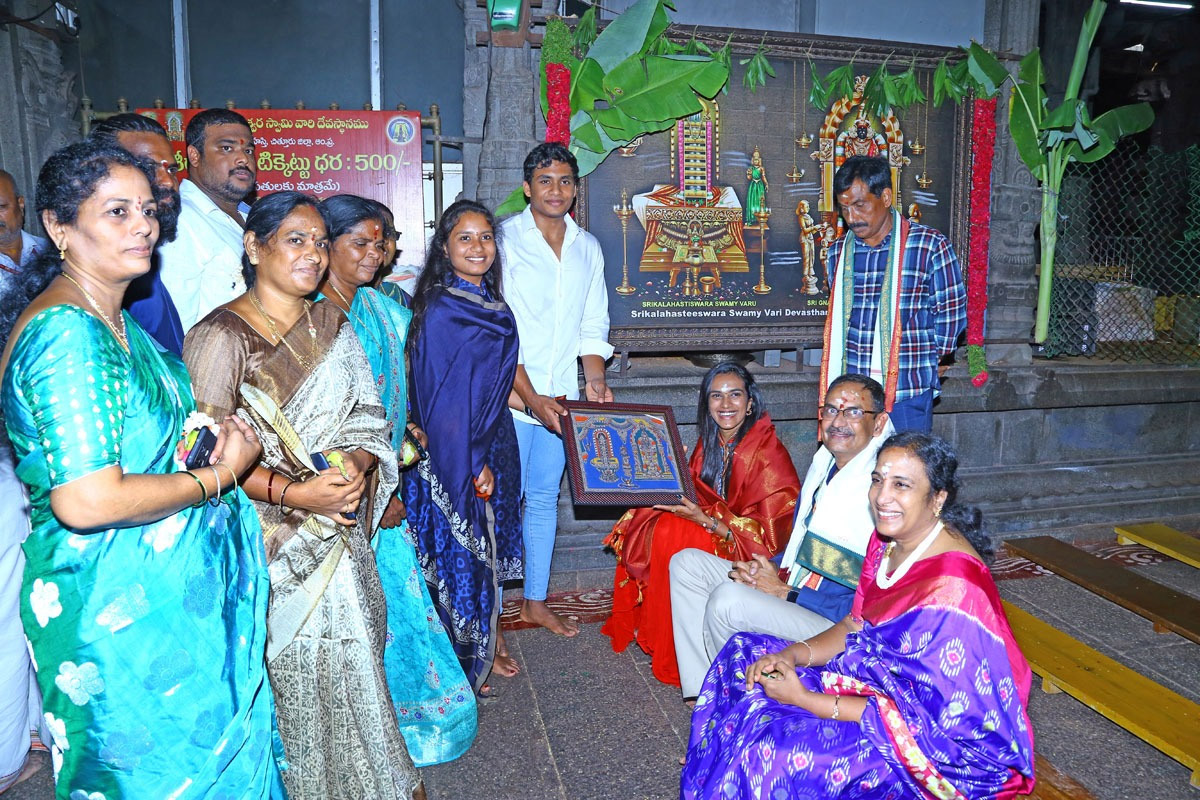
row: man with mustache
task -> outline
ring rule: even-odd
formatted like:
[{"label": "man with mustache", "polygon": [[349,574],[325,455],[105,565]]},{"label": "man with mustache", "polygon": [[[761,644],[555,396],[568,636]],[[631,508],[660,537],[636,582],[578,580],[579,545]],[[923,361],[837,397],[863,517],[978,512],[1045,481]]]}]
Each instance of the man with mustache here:
[{"label": "man with mustache", "polygon": [[[100,121],[91,128],[88,137],[120,148],[151,162],[155,169],[155,179],[152,188],[155,197],[160,228],[159,246],[175,239],[181,207],[178,175],[179,167],[166,132],[156,119],[133,113],[121,113]],[[124,297],[124,306],[135,320],[164,348],[178,355],[182,354],[183,328],[176,306],[161,278],[161,257],[156,249],[150,272],[132,282]]]},{"label": "man with mustache", "polygon": [[800,642],[831,627],[850,611],[868,542],[874,529],[868,497],[877,452],[883,441],[895,431],[884,408],[884,389],[877,381],[860,374],[845,374],[832,381],[818,414],[822,442],[803,481],[791,537],[783,554],[772,560],[757,555],[752,561],[732,562],[695,548],[679,551],[669,563],[673,630],[683,698],[698,696],[707,668],[728,639],[740,631],[767,633]]},{"label": "man with mustache", "polygon": [[856,155],[846,160],[834,175],[833,190],[841,214],[850,231],[830,248],[827,269],[832,281],[820,377],[821,387],[827,386],[831,377],[848,372],[867,374],[885,387],[885,406],[897,430],[931,431],[933,401],[940,388],[939,360],[952,353],[966,325],[966,293],[958,261],[948,239],[936,230],[907,219],[893,205],[892,175],[886,159]]},{"label": "man with mustache", "polygon": [[23,231],[25,203],[23,196],[18,193],[15,181],[10,173],[0,168],[0,272],[14,275],[47,247],[47,240]]},{"label": "man with mustache", "polygon": [[176,239],[161,248],[162,268],[160,277],[174,300],[184,333],[213,309],[246,292],[241,270],[243,227],[249,207],[243,201],[255,188],[255,146],[249,123],[240,114],[226,109],[206,109],[192,118],[185,131],[188,177],[180,185],[181,208]]}]

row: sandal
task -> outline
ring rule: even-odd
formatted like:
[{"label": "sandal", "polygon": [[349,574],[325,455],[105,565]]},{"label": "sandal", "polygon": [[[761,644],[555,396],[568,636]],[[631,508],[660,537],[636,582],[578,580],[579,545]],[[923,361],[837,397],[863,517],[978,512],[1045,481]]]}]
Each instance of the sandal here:
[{"label": "sandal", "polygon": [[501,693],[496,690],[491,684],[484,683],[476,693],[476,699],[478,703],[485,704],[492,703],[501,698]]}]

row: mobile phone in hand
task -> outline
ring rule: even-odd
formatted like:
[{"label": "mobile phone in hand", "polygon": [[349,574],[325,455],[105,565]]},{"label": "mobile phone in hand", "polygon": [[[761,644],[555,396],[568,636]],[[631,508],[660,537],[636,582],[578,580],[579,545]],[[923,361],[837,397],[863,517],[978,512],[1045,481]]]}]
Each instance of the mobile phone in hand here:
[{"label": "mobile phone in hand", "polygon": [[195,438],[184,461],[186,469],[194,469],[209,466],[211,456],[217,442],[217,436],[210,428],[202,427],[197,430]]},{"label": "mobile phone in hand", "polygon": [[[330,468],[331,465],[327,457],[321,452],[310,454],[310,458],[319,472]],[[346,519],[357,520],[356,512],[347,512],[342,514]]]}]

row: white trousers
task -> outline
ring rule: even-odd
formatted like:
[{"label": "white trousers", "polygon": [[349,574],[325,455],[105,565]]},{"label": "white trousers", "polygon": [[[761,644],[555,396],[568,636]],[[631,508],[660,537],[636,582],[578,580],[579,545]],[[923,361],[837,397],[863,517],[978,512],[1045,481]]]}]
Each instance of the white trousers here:
[{"label": "white trousers", "polygon": [[17,777],[23,766],[31,744],[31,729],[40,729],[42,724],[40,694],[33,671],[19,613],[19,601],[25,560],[20,546],[29,532],[29,509],[24,490],[14,474],[10,451],[0,445],[0,792]]},{"label": "white trousers", "polygon": [[734,634],[741,631],[771,634],[792,641],[806,639],[831,627],[834,623],[821,615],[795,604],[733,581],[729,577],[732,562],[697,549],[685,549],[676,554],[670,562],[670,584],[674,639],[683,696],[689,698],[698,695],[707,670],[719,651]]}]

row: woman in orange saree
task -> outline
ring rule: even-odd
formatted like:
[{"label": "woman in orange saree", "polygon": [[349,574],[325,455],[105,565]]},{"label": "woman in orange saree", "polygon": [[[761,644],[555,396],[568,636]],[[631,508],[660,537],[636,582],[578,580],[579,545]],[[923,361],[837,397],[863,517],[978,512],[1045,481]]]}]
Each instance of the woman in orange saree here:
[{"label": "woman in orange saree", "polygon": [[611,638],[614,650],[621,653],[635,637],[640,647],[652,657],[652,673],[661,681],[678,687],[680,683],[673,639],[668,567],[672,555],[686,548],[697,548],[733,561],[749,561],[754,555],[775,556],[787,542],[801,482],[784,445],[779,441],[754,378],[744,367],[729,361],[711,368],[702,381],[697,415],[699,438],[689,463],[699,502],[680,497],[680,504],[631,509],[617,522],[606,542],[617,553],[612,615],[601,630]]}]

